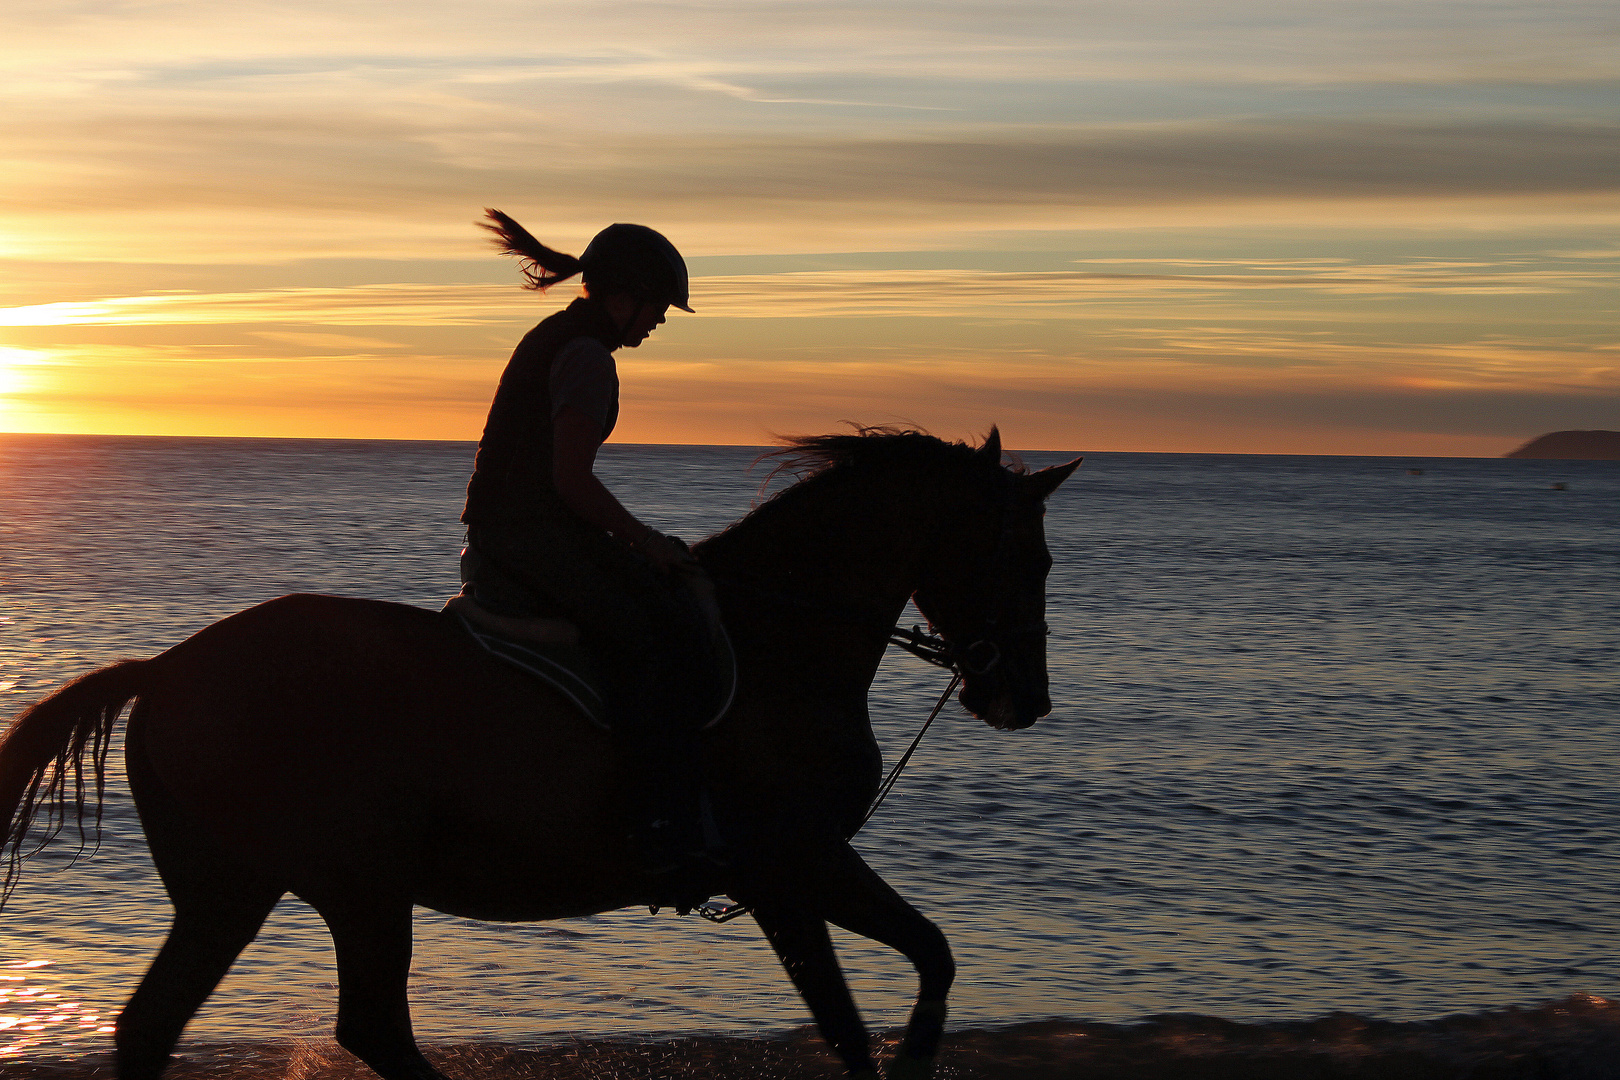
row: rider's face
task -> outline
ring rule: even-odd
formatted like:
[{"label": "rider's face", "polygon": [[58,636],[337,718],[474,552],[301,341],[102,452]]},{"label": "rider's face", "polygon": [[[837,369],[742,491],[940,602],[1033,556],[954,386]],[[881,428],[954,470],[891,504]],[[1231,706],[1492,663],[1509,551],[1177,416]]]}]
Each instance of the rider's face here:
[{"label": "rider's face", "polygon": [[625,329],[624,338],[625,347],[634,348],[647,339],[656,327],[664,323],[669,304],[647,303],[638,306]]}]

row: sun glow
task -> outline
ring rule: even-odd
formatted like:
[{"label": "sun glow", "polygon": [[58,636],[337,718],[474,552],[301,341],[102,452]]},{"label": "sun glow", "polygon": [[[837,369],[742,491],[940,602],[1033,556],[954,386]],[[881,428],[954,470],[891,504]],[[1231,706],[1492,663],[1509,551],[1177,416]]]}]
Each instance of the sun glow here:
[{"label": "sun glow", "polygon": [[0,431],[18,430],[23,423],[24,409],[17,398],[35,388],[36,378],[29,370],[43,362],[39,354],[30,350],[0,346]]},{"label": "sun glow", "polygon": [[27,350],[0,346],[0,398],[20,393],[29,387],[33,382],[24,369],[40,362],[36,354]]},{"label": "sun glow", "polygon": [[105,321],[107,305],[96,302],[59,302],[0,309],[0,326],[15,327],[65,325]]}]

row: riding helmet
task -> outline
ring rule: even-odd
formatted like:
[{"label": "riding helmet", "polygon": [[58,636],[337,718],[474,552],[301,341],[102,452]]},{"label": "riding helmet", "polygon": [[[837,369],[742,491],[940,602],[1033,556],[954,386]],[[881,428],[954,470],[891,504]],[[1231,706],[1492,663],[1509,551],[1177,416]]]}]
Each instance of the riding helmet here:
[{"label": "riding helmet", "polygon": [[683,258],[671,242],[656,230],[640,225],[619,223],[611,225],[596,235],[579,258],[586,285],[604,292],[619,291],[668,304],[691,313],[687,268]]}]

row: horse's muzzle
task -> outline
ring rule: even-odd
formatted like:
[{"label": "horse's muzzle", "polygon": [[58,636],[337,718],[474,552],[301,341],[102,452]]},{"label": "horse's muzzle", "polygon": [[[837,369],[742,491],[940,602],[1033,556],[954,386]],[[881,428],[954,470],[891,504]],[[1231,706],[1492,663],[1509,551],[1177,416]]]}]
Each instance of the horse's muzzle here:
[{"label": "horse's muzzle", "polygon": [[996,730],[1021,730],[1034,724],[1036,720],[1050,713],[1052,706],[1049,698],[1045,693],[1033,694],[1020,694],[1004,685],[991,688],[989,692],[982,691],[970,679],[957,698],[964,708]]}]

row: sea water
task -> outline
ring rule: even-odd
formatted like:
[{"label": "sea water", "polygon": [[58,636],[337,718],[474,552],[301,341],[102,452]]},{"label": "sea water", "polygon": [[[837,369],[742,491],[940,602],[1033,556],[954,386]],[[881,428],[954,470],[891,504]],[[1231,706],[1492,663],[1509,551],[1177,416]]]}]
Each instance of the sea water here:
[{"label": "sea water", "polygon": [[[989,1028],[1038,1019],[1127,1022],[1166,1012],[1275,1023],[1339,1012],[1406,1021],[1620,991],[1620,653],[1620,464],[1602,462],[1086,453],[1086,464],[1049,501],[1052,715],[1022,733],[995,732],[952,706],[856,847],[950,938],[959,964],[952,1028]],[[458,513],[474,447],[456,443],[0,435],[0,710],[9,716],[71,678],[119,658],[149,656],[240,608],[295,590],[372,597],[437,609],[457,587]],[[411,998],[423,1041],[530,1044],[552,1038],[783,1032],[808,1022],[807,1012],[749,919],[717,925],[634,909],[546,924],[488,925],[419,911]],[[110,792],[100,849],[70,866],[71,844],[34,858],[0,918],[0,1052],[25,1058],[104,1051],[112,1018],[163,939],[169,912],[120,777]],[[327,1035],[336,1005],[330,941],[312,911],[286,899],[187,1031],[194,1045]],[[640,517],[692,540],[743,516],[760,496],[759,448],[607,445],[598,472]],[[891,762],[945,686],[943,673],[893,650],[870,693],[875,727]],[[839,933],[835,940],[864,1014],[879,1028],[901,1023],[916,987],[908,964],[885,948]],[[1028,453],[1037,468],[1074,455]]]}]

